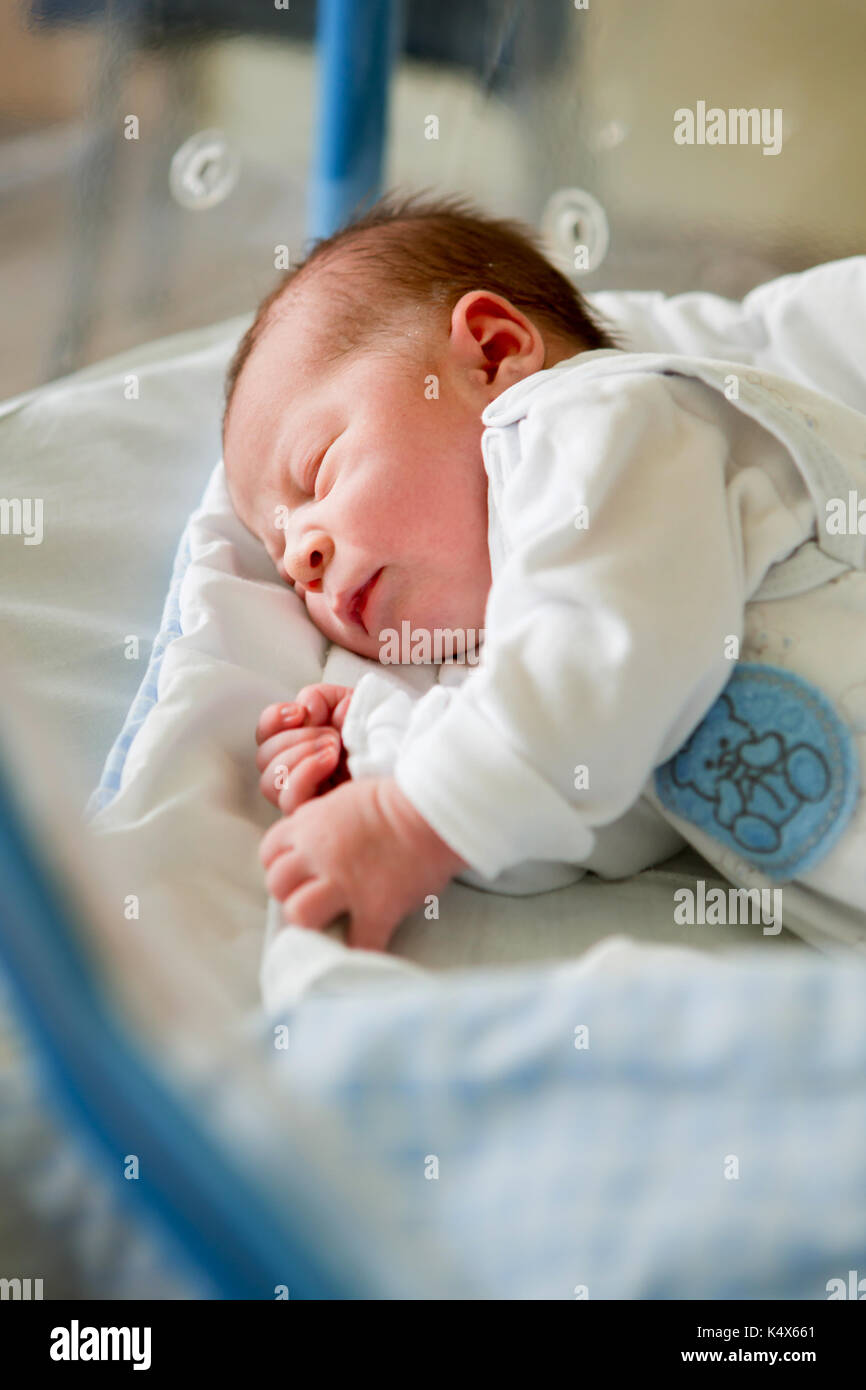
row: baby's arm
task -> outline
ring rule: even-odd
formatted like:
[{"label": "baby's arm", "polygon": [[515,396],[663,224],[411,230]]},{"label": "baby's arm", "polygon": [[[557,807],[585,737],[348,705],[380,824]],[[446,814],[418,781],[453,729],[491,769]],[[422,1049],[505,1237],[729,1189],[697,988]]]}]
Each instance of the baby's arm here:
[{"label": "baby's arm", "polygon": [[350,778],[341,733],[353,692],[350,688],[321,683],[303,688],[293,703],[269,705],[261,715],[256,732],[256,740],[259,746],[256,761],[261,774],[260,788],[265,798],[288,814],[322,790],[332,789]]},{"label": "baby's arm", "polygon": [[487,604],[485,663],[473,672],[434,724],[402,748],[393,772],[398,786],[422,817],[474,869],[490,878],[526,858],[592,865],[601,831],[635,807],[654,768],[680,747],[731,677],[730,638],[741,637],[747,593],[741,520],[726,490],[727,435],[706,417],[695,385],[638,374],[612,383],[598,382],[559,417],[523,422],[520,462],[499,493],[507,551]]}]

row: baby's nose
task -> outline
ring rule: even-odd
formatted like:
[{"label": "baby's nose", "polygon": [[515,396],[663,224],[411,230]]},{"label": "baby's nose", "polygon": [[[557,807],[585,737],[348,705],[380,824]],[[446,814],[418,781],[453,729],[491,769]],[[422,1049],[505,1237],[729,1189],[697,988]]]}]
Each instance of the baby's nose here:
[{"label": "baby's nose", "polygon": [[333,553],[333,546],[328,537],[323,534],[318,534],[307,538],[291,557],[287,557],[286,567],[293,581],[309,587],[321,579]]}]

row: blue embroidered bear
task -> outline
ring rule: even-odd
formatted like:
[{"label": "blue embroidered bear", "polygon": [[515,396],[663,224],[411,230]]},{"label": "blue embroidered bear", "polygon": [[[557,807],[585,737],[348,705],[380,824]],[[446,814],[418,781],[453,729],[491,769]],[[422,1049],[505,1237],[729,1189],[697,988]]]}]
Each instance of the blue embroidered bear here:
[{"label": "blue embroidered bear", "polygon": [[781,828],[795,815],[803,801],[820,801],[829,787],[829,770],[824,756],[805,742],[788,749],[778,733],[760,735],[744,720],[737,718],[731,698],[723,694],[673,761],[671,776],[678,787],[691,787],[714,806],[717,823],[729,830],[740,848],[764,852],[777,849],[782,841]]},{"label": "blue embroidered bear", "polygon": [[852,815],[858,794],[858,762],[852,736],[821,692],[797,676],[770,666],[743,663],[737,667],[727,687],[681,749],[656,772],[656,790],[665,808],[690,821],[772,877],[790,877],[823,857]]}]

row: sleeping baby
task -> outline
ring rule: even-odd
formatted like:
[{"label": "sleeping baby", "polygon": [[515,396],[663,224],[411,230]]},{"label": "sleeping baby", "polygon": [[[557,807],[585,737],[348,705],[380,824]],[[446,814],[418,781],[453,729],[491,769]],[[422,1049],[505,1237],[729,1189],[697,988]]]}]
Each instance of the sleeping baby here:
[{"label": "sleeping baby", "polygon": [[[263,711],[256,736],[262,791],[283,813],[261,842],[268,890],[294,925],[322,929],[346,913],[349,945],[383,950],[400,921],[457,877],[479,887],[524,893],[562,885],[588,870],[618,878],[663,861],[689,840],[737,883],[803,882],[861,912],[866,906],[856,721],[845,719],[845,693],[866,684],[865,534],[828,524],[835,500],[866,495],[866,417],[828,398],[741,363],[625,350],[519,224],[484,216],[459,200],[385,199],[363,218],[316,246],[262,304],[230,367],[223,441],[227,482],[234,507],[328,639],[382,665],[351,689],[321,683]],[[387,666],[432,659],[442,663],[439,681],[420,699]]]}]

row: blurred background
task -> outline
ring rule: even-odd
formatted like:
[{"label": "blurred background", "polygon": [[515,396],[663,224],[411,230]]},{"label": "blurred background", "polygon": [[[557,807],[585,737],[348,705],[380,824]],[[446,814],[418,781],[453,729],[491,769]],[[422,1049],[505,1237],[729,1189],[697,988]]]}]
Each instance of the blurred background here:
[{"label": "blurred background", "polygon": [[[383,185],[469,193],[489,210],[548,227],[561,190],[587,190],[601,207],[594,267],[581,288],[706,289],[734,297],[779,274],[863,251],[866,226],[862,88],[866,11],[863,0],[726,0],[588,0],[587,9],[566,0],[402,0],[392,6],[396,35],[387,114]],[[131,346],[248,311],[274,282],[276,247],[300,255],[311,233],[310,170],[324,118],[319,85],[316,0],[3,0],[0,9],[0,302],[3,306],[0,398],[22,391]],[[783,151],[766,157],[759,146],[680,146],[673,139],[675,109],[717,106],[783,109]]]}]

